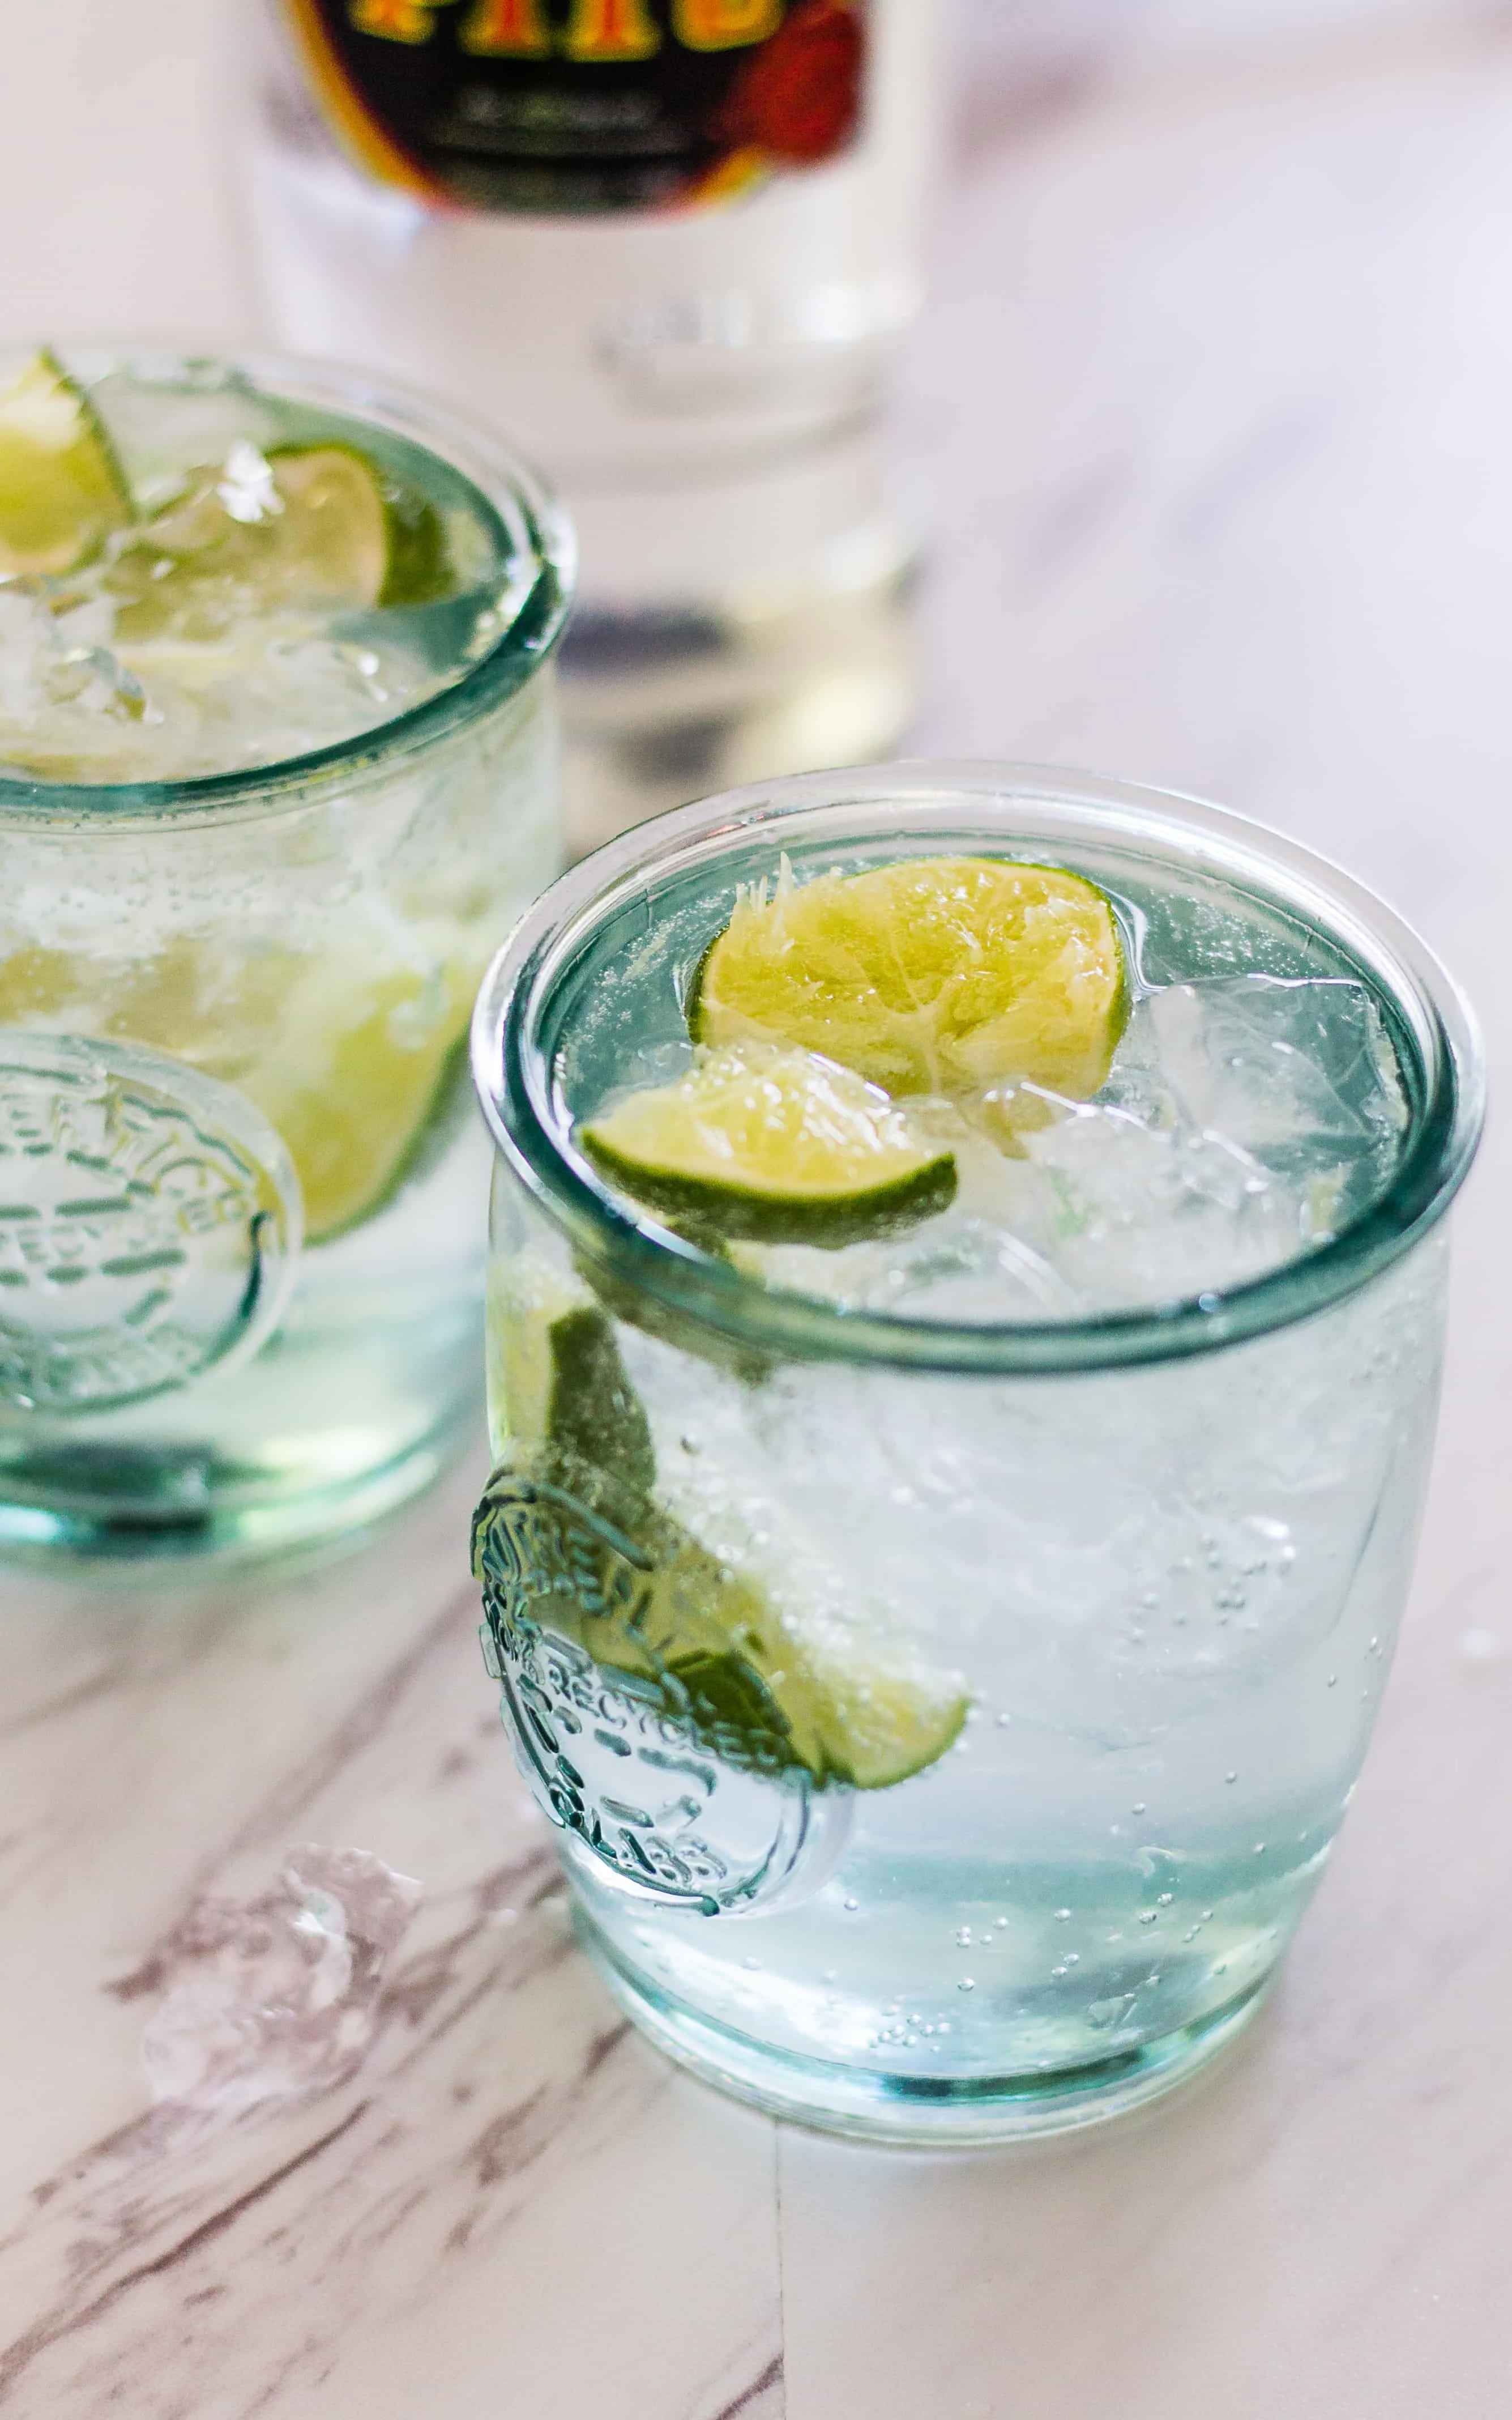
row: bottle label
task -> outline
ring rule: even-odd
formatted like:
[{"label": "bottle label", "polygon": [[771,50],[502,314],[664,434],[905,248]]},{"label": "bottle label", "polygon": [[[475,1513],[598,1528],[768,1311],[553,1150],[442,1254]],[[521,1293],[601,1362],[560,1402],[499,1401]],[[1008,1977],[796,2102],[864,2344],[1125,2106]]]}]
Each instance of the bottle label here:
[{"label": "bottle label", "polygon": [[285,0],[325,111],[347,146],[379,178],[460,209],[558,215],[689,208],[722,202],[783,172],[828,162],[849,149],[859,133],[867,43],[867,0]]}]

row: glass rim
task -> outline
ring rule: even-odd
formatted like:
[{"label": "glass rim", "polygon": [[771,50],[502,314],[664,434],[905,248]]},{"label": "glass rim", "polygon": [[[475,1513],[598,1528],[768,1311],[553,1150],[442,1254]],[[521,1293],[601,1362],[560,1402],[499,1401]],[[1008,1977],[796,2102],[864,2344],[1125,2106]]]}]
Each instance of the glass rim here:
[{"label": "glass rim", "polygon": [[[1151,1364],[1217,1350],[1297,1324],[1345,1299],[1410,1251],[1447,1210],[1473,1161],[1484,1116],[1484,1063],[1478,1029],[1469,1003],[1435,955],[1396,911],[1330,860],[1257,821],[1194,798],[1052,767],[969,760],[897,763],[756,783],[673,811],[632,830],[563,875],[528,910],[485,976],[471,1024],[472,1078],[494,1141],[550,1222],[614,1280],[725,1340],[776,1356],[958,1374],[1049,1374]],[[623,1205],[563,1131],[551,1074],[533,1044],[544,1006],[595,929],[631,897],[650,898],[656,879],[765,839],[776,853],[785,833],[842,843],[875,838],[880,810],[903,809],[899,836],[964,834],[992,807],[1035,813],[1041,828],[1022,833],[1025,846],[1082,830],[1133,848],[1164,841],[1163,861],[1232,881],[1321,927],[1390,1000],[1416,1053],[1418,1082],[1396,1167],[1381,1193],[1332,1238],[1273,1269],[1227,1288],[1074,1320],[989,1324],[935,1321],[846,1308],[763,1283]]]},{"label": "glass rim", "polygon": [[[49,345],[67,369],[87,380],[135,364],[156,376],[199,364],[239,372],[274,396],[365,420],[434,454],[478,490],[500,522],[520,570],[504,591],[508,618],[494,645],[459,678],[388,719],[339,740],[264,764],[160,781],[65,783],[0,772],[0,827],[37,823],[80,827],[277,812],[295,794],[321,788],[330,781],[376,774],[394,760],[427,752],[508,698],[550,659],[563,631],[577,583],[577,548],[572,524],[545,477],[495,431],[424,390],[338,362],[224,341],[109,334]],[[39,347],[8,340],[0,346],[0,368],[28,359]]]}]

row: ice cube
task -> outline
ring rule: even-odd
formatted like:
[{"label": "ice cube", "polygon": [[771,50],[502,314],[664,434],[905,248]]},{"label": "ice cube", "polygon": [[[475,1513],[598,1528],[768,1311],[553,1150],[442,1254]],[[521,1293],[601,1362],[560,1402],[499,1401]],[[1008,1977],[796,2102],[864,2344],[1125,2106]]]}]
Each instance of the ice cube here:
[{"label": "ice cube", "polygon": [[1364,985],[1345,979],[1289,980],[1253,974],[1173,986],[1144,1002],[1154,1063],[1173,1097],[1180,1123],[1222,1137],[1281,1173],[1311,1172],[1323,1163],[1389,1160],[1407,1119],[1400,1077],[1379,1011]]},{"label": "ice cube", "polygon": [[7,724],[23,728],[34,721],[46,704],[46,676],[56,646],[53,622],[39,591],[29,582],[0,582],[0,753],[5,750]]},{"label": "ice cube", "polygon": [[229,448],[215,490],[216,499],[234,521],[254,526],[281,515],[285,510],[269,459],[257,447],[240,439]]},{"label": "ice cube", "polygon": [[366,1851],[295,1849],[276,1886],[252,1900],[210,1900],[200,1904],[179,1940],[188,1970],[168,1993],[144,2033],[144,2055],[154,2099],[203,2117],[232,2118],[259,2103],[301,2098],[341,2083],[359,2064],[370,2042],[386,1964],[415,1914],[423,1888]]},{"label": "ice cube", "polygon": [[742,1248],[735,1256],[769,1284],[825,1299],[842,1308],[948,1322],[1073,1319],[1085,1306],[1075,1288],[1035,1246],[1000,1220],[973,1216],[955,1207],[911,1234],[826,1252],[808,1247]]},{"label": "ice cube", "polygon": [[241,374],[213,362],[174,365],[168,375],[154,375],[149,364],[134,364],[108,373],[93,383],[91,397],[141,505],[148,509],[182,490],[185,465],[223,461],[239,442],[264,449],[283,435],[277,409],[256,392]]},{"label": "ice cube", "polygon": [[43,777],[112,779],[120,769],[115,762],[132,726],[160,724],[163,717],[140,678],[121,659],[110,644],[113,616],[104,599],[80,599],[54,582],[0,583],[0,761]]},{"label": "ice cube", "polygon": [[840,1250],[743,1248],[739,1256],[770,1284],[817,1295],[844,1307],[962,1324],[1057,1321],[1187,1299],[1250,1280],[1323,1242],[1377,1192],[1389,1172],[1406,1116],[1398,1072],[1380,1015],[1364,985],[1345,980],[1293,981],[1249,975],[1169,987],[1137,1004],[1105,1087],[1090,1103],[1063,1099],[1035,1085],[1004,1086],[965,1106],[915,1104],[915,1116],[956,1155],[959,1190],[949,1209],[915,1229]]},{"label": "ice cube", "polygon": [[1407,1114],[1396,1063],[1378,1011],[1364,985],[1346,980],[1291,981],[1254,974],[1169,987],[1139,1003],[1106,1087],[1092,1104],[1062,1104],[1055,1123],[1024,1137],[1023,1150],[1057,1190],[1048,1231],[1023,1230],[1066,1280],[1091,1300],[1110,1308],[1191,1296],[1250,1280],[1323,1241],[1372,1197],[1387,1175]]}]

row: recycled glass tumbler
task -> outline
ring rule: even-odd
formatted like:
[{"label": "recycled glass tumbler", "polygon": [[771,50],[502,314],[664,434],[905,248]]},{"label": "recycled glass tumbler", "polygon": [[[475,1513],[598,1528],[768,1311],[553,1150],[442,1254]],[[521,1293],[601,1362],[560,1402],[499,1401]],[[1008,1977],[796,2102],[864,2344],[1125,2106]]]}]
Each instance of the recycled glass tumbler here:
[{"label": "recycled glass tumbler", "polygon": [[[1221,811],[1117,784],[1007,767],[900,767],[759,785],[670,814],[584,861],[536,903],[489,972],[474,1021],[474,1076],[495,1140],[489,1363],[497,1468],[475,1522],[486,1652],[521,1770],[556,1828],[584,1941],[615,1994],[654,2040],[708,2079],[778,2114],[860,2135],[947,2146],[1079,2126],[1162,2092],[1216,2052],[1255,2012],[1320,1876],[1366,1749],[1406,1591],[1435,1419],[1443,1316],[1445,1213],[1479,1135],[1483,1077],[1474,1028],[1451,982],[1395,913],[1305,848]],[[1168,998],[1176,1032],[1208,984],[1226,1013],[1310,1013],[1334,1078],[1286,1096],[1335,1153],[1354,1099],[1389,1102],[1390,1148],[1333,1229],[1241,1280],[1181,1287],[1118,1308],[927,1309],[905,1293],[843,1301],[700,1247],[609,1189],[577,1136],[634,1068],[672,1071],[687,1059],[687,1000],[743,885],[787,864],[794,878],[961,855],[1073,867],[1117,904],[1140,999]],[[1265,1092],[1248,1093],[1255,1190],[1295,1146]],[[915,1290],[951,1281],[944,1245],[886,1246]]]},{"label": "recycled glass tumbler", "polygon": [[567,526],[533,475],[492,438],[414,398],[332,368],[278,360],[188,361],[146,346],[69,353],[67,366],[86,386],[124,365],[143,386],[208,411],[239,382],[340,441],[424,462],[492,535],[488,638],[445,685],[377,727],[291,758],[181,780],[95,783],[0,774],[0,1551],[45,1560],[263,1555],[353,1530],[407,1498],[443,1466],[482,1394],[480,1220],[487,1155],[465,1080],[465,1029],[477,981],[512,922],[563,861],[552,660],[571,590],[572,545]]}]

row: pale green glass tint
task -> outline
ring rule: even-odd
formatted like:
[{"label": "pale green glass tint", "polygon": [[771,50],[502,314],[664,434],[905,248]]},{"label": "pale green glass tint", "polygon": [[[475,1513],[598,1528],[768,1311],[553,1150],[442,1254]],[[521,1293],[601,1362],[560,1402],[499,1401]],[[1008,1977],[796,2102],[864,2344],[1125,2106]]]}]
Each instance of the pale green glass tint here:
[{"label": "pale green glass tint", "polygon": [[[540,903],[494,970],[475,1023],[475,1069],[497,1140],[491,1292],[499,1473],[479,1524],[489,1646],[524,1771],[559,1824],[585,1932],[625,2006],[674,2055],[773,2110],[881,2137],[964,2142],[1085,2122],[1163,2089],[1227,2039],[1257,2003],[1316,1885],[1364,1756],[1405,1593],[1434,1421],[1446,1265],[1438,1221],[1468,1167],[1481,1120],[1479,1048],[1454,987],[1392,913],[1319,859],[1233,816],[1117,786],[1005,768],[895,768],[745,791],[669,818],[576,871]],[[571,1125],[611,1088],[677,1050],[677,994],[741,878],[768,869],[781,848],[802,868],[975,849],[1072,865],[1119,898],[1141,984],[1319,983],[1352,1016],[1365,998],[1386,1043],[1380,1081],[1403,1107],[1392,1147],[1334,1198],[1334,1230],[1285,1264],[1213,1288],[1198,1262],[1184,1293],[1074,1319],[904,1316],[845,1309],[713,1260],[613,1201],[575,1151]],[[549,1454],[532,1443],[530,1339],[556,1337]],[[776,1669],[757,1633],[774,1617],[793,1653],[762,1698],[748,1675]],[[874,1755],[858,1789],[837,1769],[858,1741]],[[899,1750],[877,1787],[876,1738]]]},{"label": "pale green glass tint", "polygon": [[[1410,1246],[1453,1198],[1474,1146],[1484,1104],[1477,1044],[1462,1001],[1412,934],[1357,884],[1305,850],[1219,809],[1036,768],[889,767],[763,784],[670,814],[602,851],[563,880],[494,965],[473,1019],[473,1074],[492,1126],[525,1181],[580,1248],[655,1298],[732,1337],[787,1352],[933,1368],[1002,1372],[1096,1367],[1191,1353],[1283,1324],[1334,1301]],[[706,943],[722,925],[740,882],[771,874],[783,852],[800,871],[975,849],[1068,865],[1106,887],[1122,907],[1137,979],[1151,986],[1257,970],[1284,980],[1345,978],[1366,987],[1389,1032],[1411,1114],[1390,1177],[1324,1246],[1290,1264],[1213,1295],[1198,1271],[1189,1288],[1147,1311],[1000,1326],[835,1312],[748,1279],[626,1210],[575,1146],[572,1130],[616,1087],[687,1047],[682,1003]]]},{"label": "pale green glass tint", "polygon": [[[292,757],[169,781],[97,783],[0,779],[0,1035],[54,1036],[153,1062],[165,1095],[179,1066],[253,1120],[274,1132],[291,1162],[305,1236],[282,1319],[251,1360],[220,1355],[149,1399],[33,1404],[20,1385],[0,1398],[0,1542],[14,1549],[130,1557],[277,1549],[354,1527],[434,1476],[476,1398],[483,1148],[467,1099],[460,1046],[471,996],[498,940],[562,861],[552,657],[571,585],[571,543],[549,500],[511,456],[425,406],[328,368],[257,360],[213,365],[121,347],[68,352],[72,372],[116,404],[128,364],[138,419],[122,449],[143,480],[151,477],[152,399],[214,414],[251,396],[289,441],[347,431],[377,459],[407,465],[486,539],[496,633],[454,662],[436,628],[435,685],[395,717]],[[0,1274],[0,1329],[18,1366],[55,1306],[83,1300],[63,1243],[88,1234],[96,1273],[118,1263],[108,1187],[49,1204],[46,1249],[36,1244],[21,1130],[38,1116],[35,1064],[24,1098],[8,1084],[0,1132],[9,1206]],[[101,1185],[125,1140],[95,1150]],[[156,1297],[143,1294],[132,1311],[156,1320]]]}]

